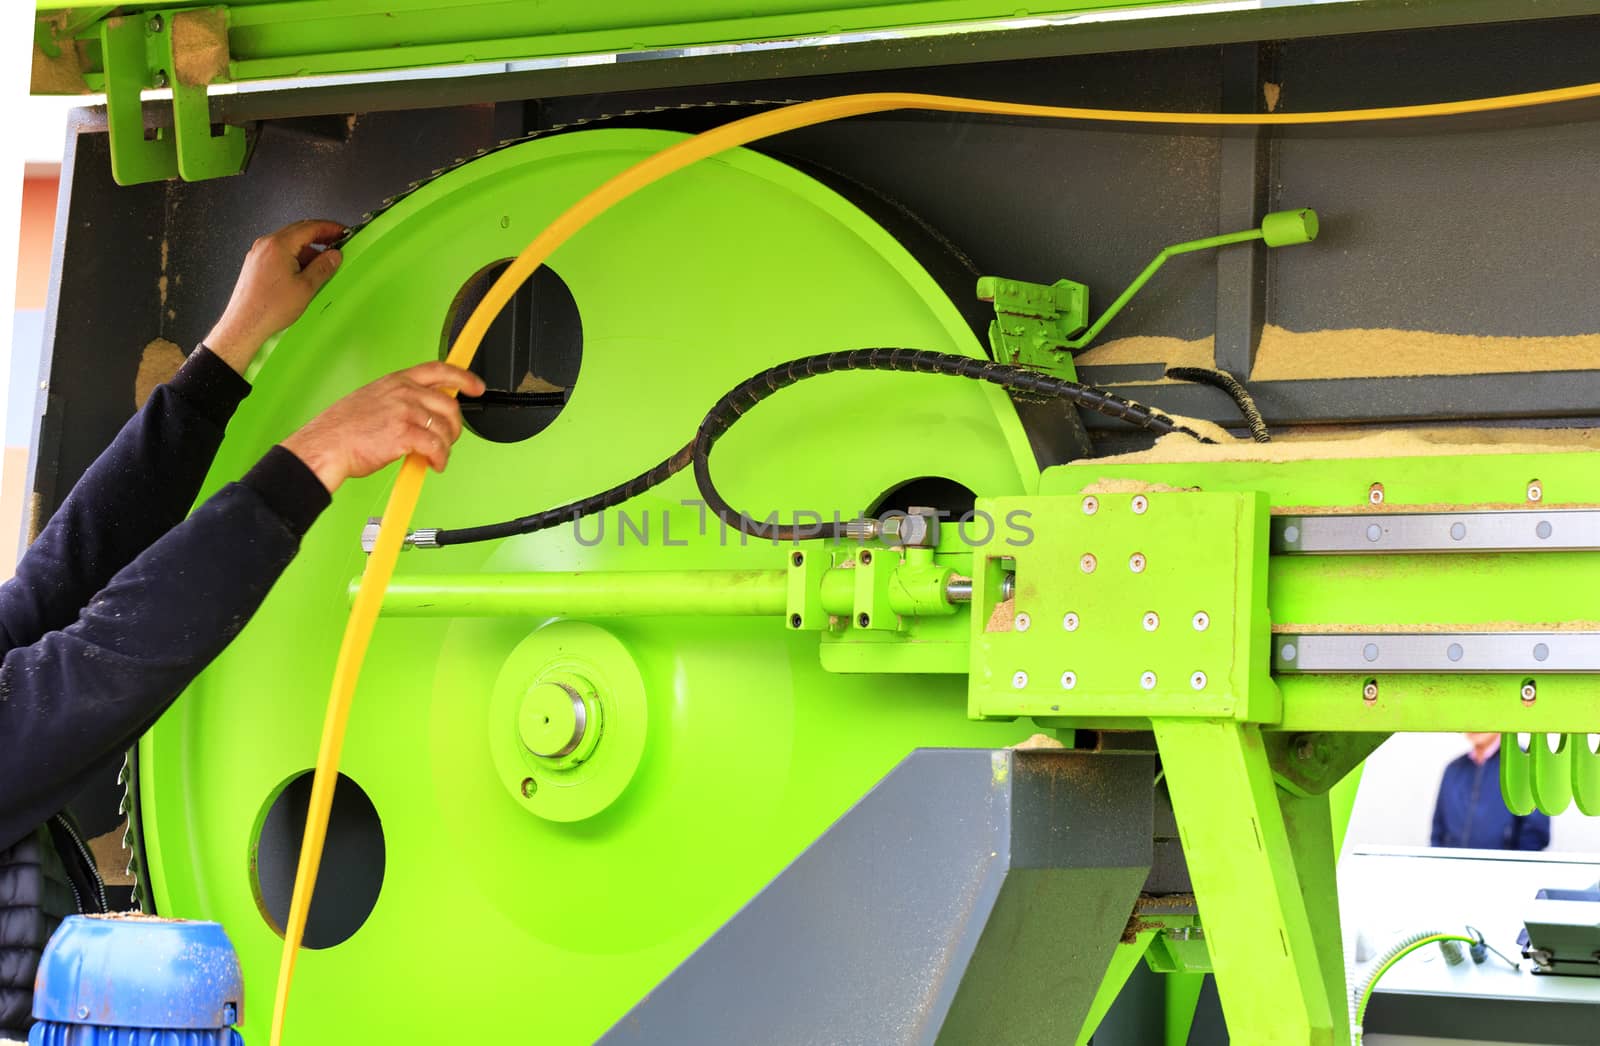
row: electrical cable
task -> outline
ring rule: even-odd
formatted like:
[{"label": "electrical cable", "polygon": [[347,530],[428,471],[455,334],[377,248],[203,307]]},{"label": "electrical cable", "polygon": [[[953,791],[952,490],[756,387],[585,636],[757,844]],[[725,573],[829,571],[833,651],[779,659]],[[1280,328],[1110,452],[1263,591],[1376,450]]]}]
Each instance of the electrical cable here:
[{"label": "electrical cable", "polygon": [[1271,442],[1271,437],[1265,422],[1251,395],[1242,383],[1232,375],[1219,369],[1196,367],[1168,367],[1164,377],[1209,385],[1226,393],[1234,402],[1244,418],[1254,441],[1260,443]]},{"label": "electrical cable", "polygon": [[[819,99],[749,116],[687,138],[625,169],[570,206],[529,243],[493,283],[468,318],[445,360],[461,368],[469,366],[490,324],[520,287],[559,247],[607,209],[662,178],[709,156],[779,133],[847,117],[902,109],[1103,122],[1204,126],[1277,126],[1365,122],[1449,116],[1522,108],[1600,97],[1600,82],[1556,89],[1432,104],[1310,113],[1177,113],[1031,105],[911,93],[870,93]],[[312,785],[280,963],[269,1036],[270,1046],[281,1046],[292,979],[318,873],[351,703],[389,579],[392,575],[425,479],[426,459],[413,453],[403,463],[385,508],[374,548],[369,556],[337,656]]]},{"label": "electrical cable", "polygon": [[1362,1039],[1362,1023],[1372,993],[1381,977],[1400,959],[1414,951],[1431,943],[1439,943],[1449,965],[1459,965],[1465,960],[1455,942],[1463,942],[1473,946],[1478,943],[1477,939],[1467,935],[1436,932],[1422,932],[1402,939],[1380,957],[1376,966],[1359,987],[1352,991],[1351,1027],[1354,1046],[1360,1046]]},{"label": "electrical cable", "polygon": [[1098,388],[1017,366],[953,354],[902,348],[871,348],[819,354],[788,361],[758,373],[725,394],[705,415],[693,440],[659,464],[629,480],[578,501],[500,523],[438,531],[434,542],[441,547],[496,539],[539,531],[611,508],[649,490],[693,463],[699,493],[709,509],[725,523],[748,535],[785,541],[843,537],[845,524],[783,525],[755,519],[726,503],[711,481],[708,458],[713,446],[738,419],[767,397],[804,379],[843,371],[876,370],[955,376],[992,383],[1012,391],[1047,398],[1066,398],[1079,407],[1115,417],[1159,434],[1182,432],[1204,443],[1214,442],[1162,413]]}]

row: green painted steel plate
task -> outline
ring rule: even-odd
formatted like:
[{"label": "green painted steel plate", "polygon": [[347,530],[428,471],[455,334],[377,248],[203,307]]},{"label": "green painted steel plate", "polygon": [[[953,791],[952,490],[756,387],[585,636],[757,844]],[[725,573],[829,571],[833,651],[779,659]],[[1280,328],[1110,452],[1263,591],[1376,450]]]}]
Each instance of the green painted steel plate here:
[{"label": "green painted steel plate", "polygon": [[[974,557],[974,592],[979,594],[971,620],[970,711],[976,717],[1158,716],[1271,720],[1279,710],[1268,674],[1267,563],[1267,502],[1261,493],[1163,491],[1146,494],[1102,493],[1087,496],[979,499],[979,510],[1027,529],[1028,537],[1008,549],[996,543]],[[1015,597],[1003,609],[989,597],[998,587],[994,573],[1014,573]]]},{"label": "green painted steel plate", "polygon": [[[546,818],[513,795],[494,748],[518,735],[517,709],[494,713],[494,688],[514,651],[549,622],[513,619],[380,621],[353,709],[342,770],[371,800],[382,830],[382,858],[336,818],[330,846],[354,846],[343,897],[355,915],[377,890],[370,916],[345,942],[302,954],[288,1026],[294,1043],[490,1041],[510,1026],[548,1043],[592,1042],[915,746],[1011,744],[1027,726],[967,722],[962,677],[830,676],[819,667],[817,635],[791,632],[773,619],[654,619],[586,624],[607,634],[574,654],[597,687],[637,672],[648,706],[638,764],[623,779],[602,738],[582,767],[621,794],[577,820]],[[981,348],[930,276],[878,226],[828,189],[769,158],[737,151],[669,178],[604,215],[552,258],[581,312],[584,356],[569,404],[546,430],[517,444],[463,436],[446,475],[428,479],[415,523],[440,527],[489,522],[560,503],[634,475],[684,443],[714,398],[761,368],[806,353],[857,346],[906,345],[978,355]],[[393,471],[343,487],[256,618],[141,744],[141,801],[153,889],[162,913],[221,920],[240,951],[247,987],[246,1041],[263,1041],[281,941],[258,906],[256,869],[282,868],[282,854],[255,838],[273,796],[312,765],[350,581],[360,570],[359,529],[385,500]],[[680,136],[644,130],[603,130],[536,141],[492,154],[417,191],[351,241],[341,271],[267,357],[206,484],[213,491],[345,389],[440,353],[442,329],[457,289],[483,267],[510,256],[583,191]],[[987,496],[1026,493],[1038,480],[1023,434],[1003,392],[986,385],[927,375],[856,373],[818,377],[765,402],[720,442],[713,460],[720,486],[742,509],[855,513],[910,478],[945,476]],[[626,507],[651,528],[647,545],[607,516],[604,540],[586,546],[567,528],[496,543],[406,553],[406,573],[783,567],[788,549],[700,534],[692,480],[686,473]],[[601,697],[607,732],[631,706]],[[326,861],[318,897],[340,898]]]}]

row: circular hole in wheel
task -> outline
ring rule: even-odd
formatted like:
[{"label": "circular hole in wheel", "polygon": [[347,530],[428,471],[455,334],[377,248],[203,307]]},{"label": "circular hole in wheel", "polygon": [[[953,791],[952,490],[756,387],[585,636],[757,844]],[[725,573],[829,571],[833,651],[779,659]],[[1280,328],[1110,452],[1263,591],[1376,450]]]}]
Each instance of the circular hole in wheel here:
[{"label": "circular hole in wheel", "polygon": [[[381,890],[385,869],[385,842],[381,823],[371,799],[354,780],[340,773],[335,788],[325,844],[302,945],[316,950],[342,944],[360,929],[373,910]],[[289,912],[313,779],[313,771],[305,771],[288,780],[266,801],[254,836],[251,865],[252,885],[257,905],[266,921],[281,938]]]},{"label": "circular hole in wheel", "polygon": [[[484,380],[488,390],[480,397],[460,397],[465,427],[493,442],[512,443],[527,439],[548,427],[562,411],[576,384],[582,356],[582,326],[577,304],[565,281],[553,270],[543,265],[516,290],[491,323],[469,367]],[[440,354],[443,359],[494,282],[511,265],[508,259],[485,266],[464,283],[453,299],[443,327]]]}]

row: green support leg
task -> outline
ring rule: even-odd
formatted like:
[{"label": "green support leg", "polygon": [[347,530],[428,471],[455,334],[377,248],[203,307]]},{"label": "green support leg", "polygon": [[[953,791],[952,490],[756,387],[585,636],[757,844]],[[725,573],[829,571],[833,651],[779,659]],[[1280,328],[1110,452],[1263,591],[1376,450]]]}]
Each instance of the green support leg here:
[{"label": "green support leg", "polygon": [[1344,967],[1344,955],[1338,905],[1337,880],[1338,841],[1342,841],[1342,833],[1334,825],[1330,793],[1301,798],[1279,787],[1278,796],[1300,893],[1309,921],[1324,992],[1330,1006],[1335,1043],[1348,1044],[1350,1040]]},{"label": "green support leg", "polygon": [[1202,973],[1174,973],[1166,975],[1164,986],[1165,997],[1164,1046],[1187,1046],[1206,976]]},{"label": "green support leg", "polygon": [[1259,727],[1230,721],[1157,720],[1153,723],[1231,1037],[1236,1043],[1344,1046],[1350,1042],[1343,992],[1332,859],[1332,832],[1326,796],[1292,800],[1277,788]]}]

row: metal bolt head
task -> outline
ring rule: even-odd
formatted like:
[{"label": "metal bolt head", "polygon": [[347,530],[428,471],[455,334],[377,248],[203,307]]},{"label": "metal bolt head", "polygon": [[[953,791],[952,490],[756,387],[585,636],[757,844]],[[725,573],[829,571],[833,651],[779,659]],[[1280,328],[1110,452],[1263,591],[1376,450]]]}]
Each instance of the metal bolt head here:
[{"label": "metal bolt head", "polygon": [[1196,671],[1191,675],[1190,684],[1193,690],[1199,691],[1204,690],[1208,682],[1206,674],[1202,671]]},{"label": "metal bolt head", "polygon": [[1031,626],[1031,616],[1024,612],[1015,615],[1013,625],[1016,632],[1027,632]]},{"label": "metal bolt head", "polygon": [[1148,632],[1155,632],[1159,626],[1160,620],[1156,612],[1152,611],[1146,613],[1142,619],[1143,628]]},{"label": "metal bolt head", "polygon": [[1157,680],[1156,674],[1152,671],[1146,671],[1141,675],[1140,682],[1141,687],[1145,690],[1151,690],[1156,686]]},{"label": "metal bolt head", "polygon": [[1088,574],[1095,572],[1097,564],[1097,559],[1093,554],[1085,553],[1080,559],[1080,568],[1083,573]]},{"label": "metal bolt head", "polygon": [[1209,615],[1203,611],[1195,613],[1192,619],[1192,625],[1195,631],[1202,632],[1206,631],[1209,626]]},{"label": "metal bolt head", "polygon": [[1077,630],[1080,622],[1078,614],[1074,612],[1069,612],[1063,616],[1062,626],[1065,631],[1071,632]]},{"label": "metal bolt head", "polygon": [[1094,515],[1098,509],[1098,499],[1093,496],[1085,496],[1082,501],[1082,510],[1085,515]]},{"label": "metal bolt head", "polygon": [[1141,553],[1136,552],[1130,556],[1129,563],[1129,569],[1135,573],[1140,573],[1144,571],[1146,564],[1146,557]]},{"label": "metal bolt head", "polygon": [[1369,680],[1364,685],[1362,693],[1363,700],[1369,704],[1377,701],[1379,691],[1376,680]]},{"label": "metal bolt head", "polygon": [[1015,689],[1023,689],[1028,685],[1029,678],[1026,672],[1019,670],[1014,675],[1012,679],[1012,684]]},{"label": "metal bolt head", "polygon": [[1536,684],[1530,680],[1523,683],[1520,690],[1521,701],[1525,704],[1531,704],[1535,702],[1537,694]]},{"label": "metal bolt head", "polygon": [[1526,496],[1528,501],[1534,503],[1540,502],[1543,496],[1542,485],[1538,479],[1529,482],[1527,487]]},{"label": "metal bolt head", "polygon": [[1383,504],[1385,497],[1385,493],[1383,485],[1375,482],[1370,485],[1368,495],[1369,504],[1378,505]]},{"label": "metal bolt head", "polygon": [[153,79],[155,88],[163,88],[167,87],[169,83],[167,73],[163,70],[158,70],[155,74]]},{"label": "metal bolt head", "polygon": [[1078,679],[1073,671],[1067,671],[1062,674],[1060,681],[1062,688],[1069,690],[1075,688]]},{"label": "metal bolt head", "polygon": [[1299,761],[1308,762],[1314,760],[1317,754],[1315,742],[1310,737],[1300,738],[1295,747],[1295,756]]},{"label": "metal bolt head", "polygon": [[532,798],[537,790],[537,783],[533,777],[527,777],[522,780],[520,787],[521,793],[524,798]]},{"label": "metal bolt head", "polygon": [[147,22],[147,30],[152,34],[158,34],[163,31],[164,25],[163,18],[159,15],[155,15]]},{"label": "metal bolt head", "polygon": [[1143,495],[1137,495],[1133,497],[1131,504],[1132,510],[1135,514],[1144,514],[1148,508],[1148,499]]}]

